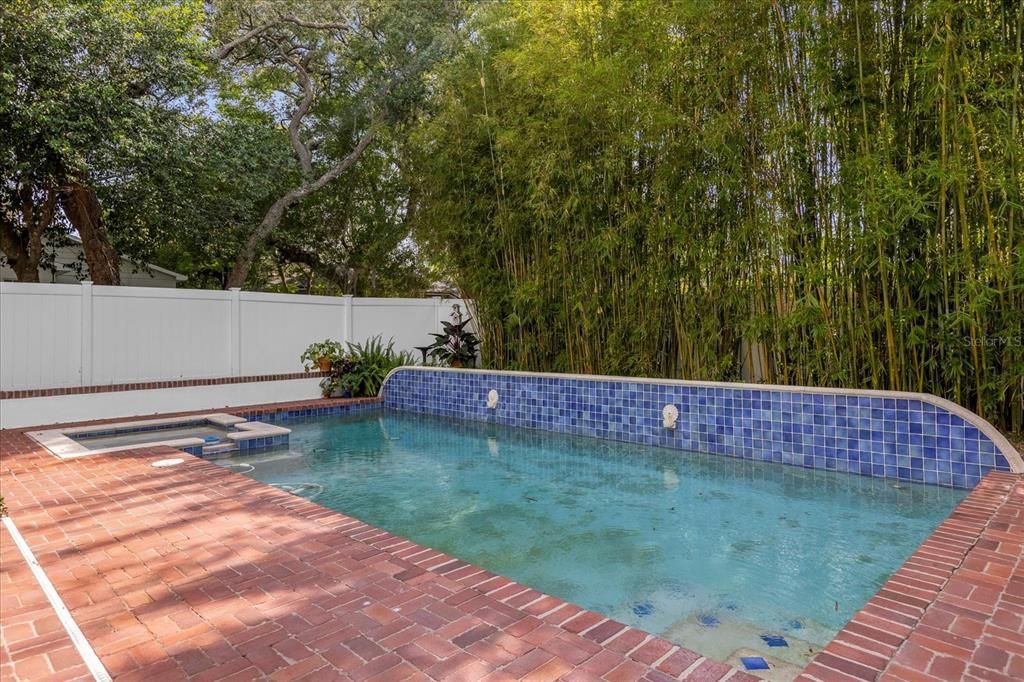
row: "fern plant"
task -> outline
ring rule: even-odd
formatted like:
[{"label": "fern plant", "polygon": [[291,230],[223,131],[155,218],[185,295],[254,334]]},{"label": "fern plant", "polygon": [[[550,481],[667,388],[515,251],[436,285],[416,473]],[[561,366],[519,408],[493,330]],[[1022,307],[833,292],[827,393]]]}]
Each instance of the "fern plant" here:
[{"label": "fern plant", "polygon": [[387,374],[396,367],[415,364],[415,356],[405,351],[395,351],[393,338],[385,346],[379,334],[362,343],[348,343],[348,352],[340,372],[337,377],[337,386],[347,391],[354,397],[377,396]]}]

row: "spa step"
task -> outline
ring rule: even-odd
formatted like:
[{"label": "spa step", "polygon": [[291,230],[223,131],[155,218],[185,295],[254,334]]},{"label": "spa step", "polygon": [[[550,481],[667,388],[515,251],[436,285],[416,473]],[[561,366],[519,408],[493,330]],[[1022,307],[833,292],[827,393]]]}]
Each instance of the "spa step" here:
[{"label": "spa step", "polygon": [[239,448],[236,442],[225,442],[204,446],[202,449],[202,456],[205,458],[213,458],[219,456],[225,456],[238,451]]}]

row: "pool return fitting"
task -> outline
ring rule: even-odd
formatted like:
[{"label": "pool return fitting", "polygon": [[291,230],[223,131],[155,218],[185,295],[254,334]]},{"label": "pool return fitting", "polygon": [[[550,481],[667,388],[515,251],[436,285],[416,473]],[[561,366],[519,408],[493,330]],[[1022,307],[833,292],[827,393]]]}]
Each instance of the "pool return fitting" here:
[{"label": "pool return fitting", "polygon": [[672,404],[666,404],[662,410],[662,420],[664,428],[674,430],[676,427],[679,414],[678,408]]}]

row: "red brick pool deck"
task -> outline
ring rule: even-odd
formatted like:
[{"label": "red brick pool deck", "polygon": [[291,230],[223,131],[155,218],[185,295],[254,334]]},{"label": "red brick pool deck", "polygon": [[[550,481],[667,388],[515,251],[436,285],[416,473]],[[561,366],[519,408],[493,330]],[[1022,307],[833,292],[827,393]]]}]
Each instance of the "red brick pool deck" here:
[{"label": "red brick pool deck", "polygon": [[[0,483],[11,517],[107,671],[117,680],[337,680],[712,680],[750,681],[752,676],[668,642],[210,463],[168,448],[59,460],[18,431],[0,431]],[[805,680],[1024,680],[1024,477],[997,473],[987,477],[804,671]],[[5,528],[0,531],[0,679],[90,679],[85,665]],[[149,466],[156,458],[180,456],[185,463],[165,469]]]}]

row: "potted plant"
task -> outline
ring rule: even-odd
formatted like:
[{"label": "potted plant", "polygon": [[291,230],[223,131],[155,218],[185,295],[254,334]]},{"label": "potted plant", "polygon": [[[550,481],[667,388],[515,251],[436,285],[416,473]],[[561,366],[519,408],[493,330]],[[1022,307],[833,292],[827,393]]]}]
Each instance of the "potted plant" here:
[{"label": "potted plant", "polygon": [[323,397],[360,397],[377,395],[386,376],[395,367],[414,364],[415,359],[410,353],[394,351],[394,341],[384,344],[379,335],[361,343],[348,343],[348,352],[335,358],[329,373],[321,380],[320,385]]},{"label": "potted plant", "polygon": [[346,386],[346,377],[350,375],[355,367],[355,362],[349,355],[343,355],[334,359],[328,373],[320,382],[321,393],[324,398],[339,397],[350,397],[351,393]]},{"label": "potted plant", "polygon": [[322,372],[327,372],[331,371],[333,362],[344,354],[342,343],[328,339],[321,342],[316,342],[309,345],[300,357],[300,361],[303,363],[304,371],[309,372],[315,367]]},{"label": "potted plant", "polygon": [[436,339],[427,349],[426,353],[432,358],[456,368],[475,365],[479,343],[478,337],[471,331],[466,328],[472,319],[468,317],[463,319],[460,305],[453,305],[452,322],[442,322],[443,333],[430,334]]}]

